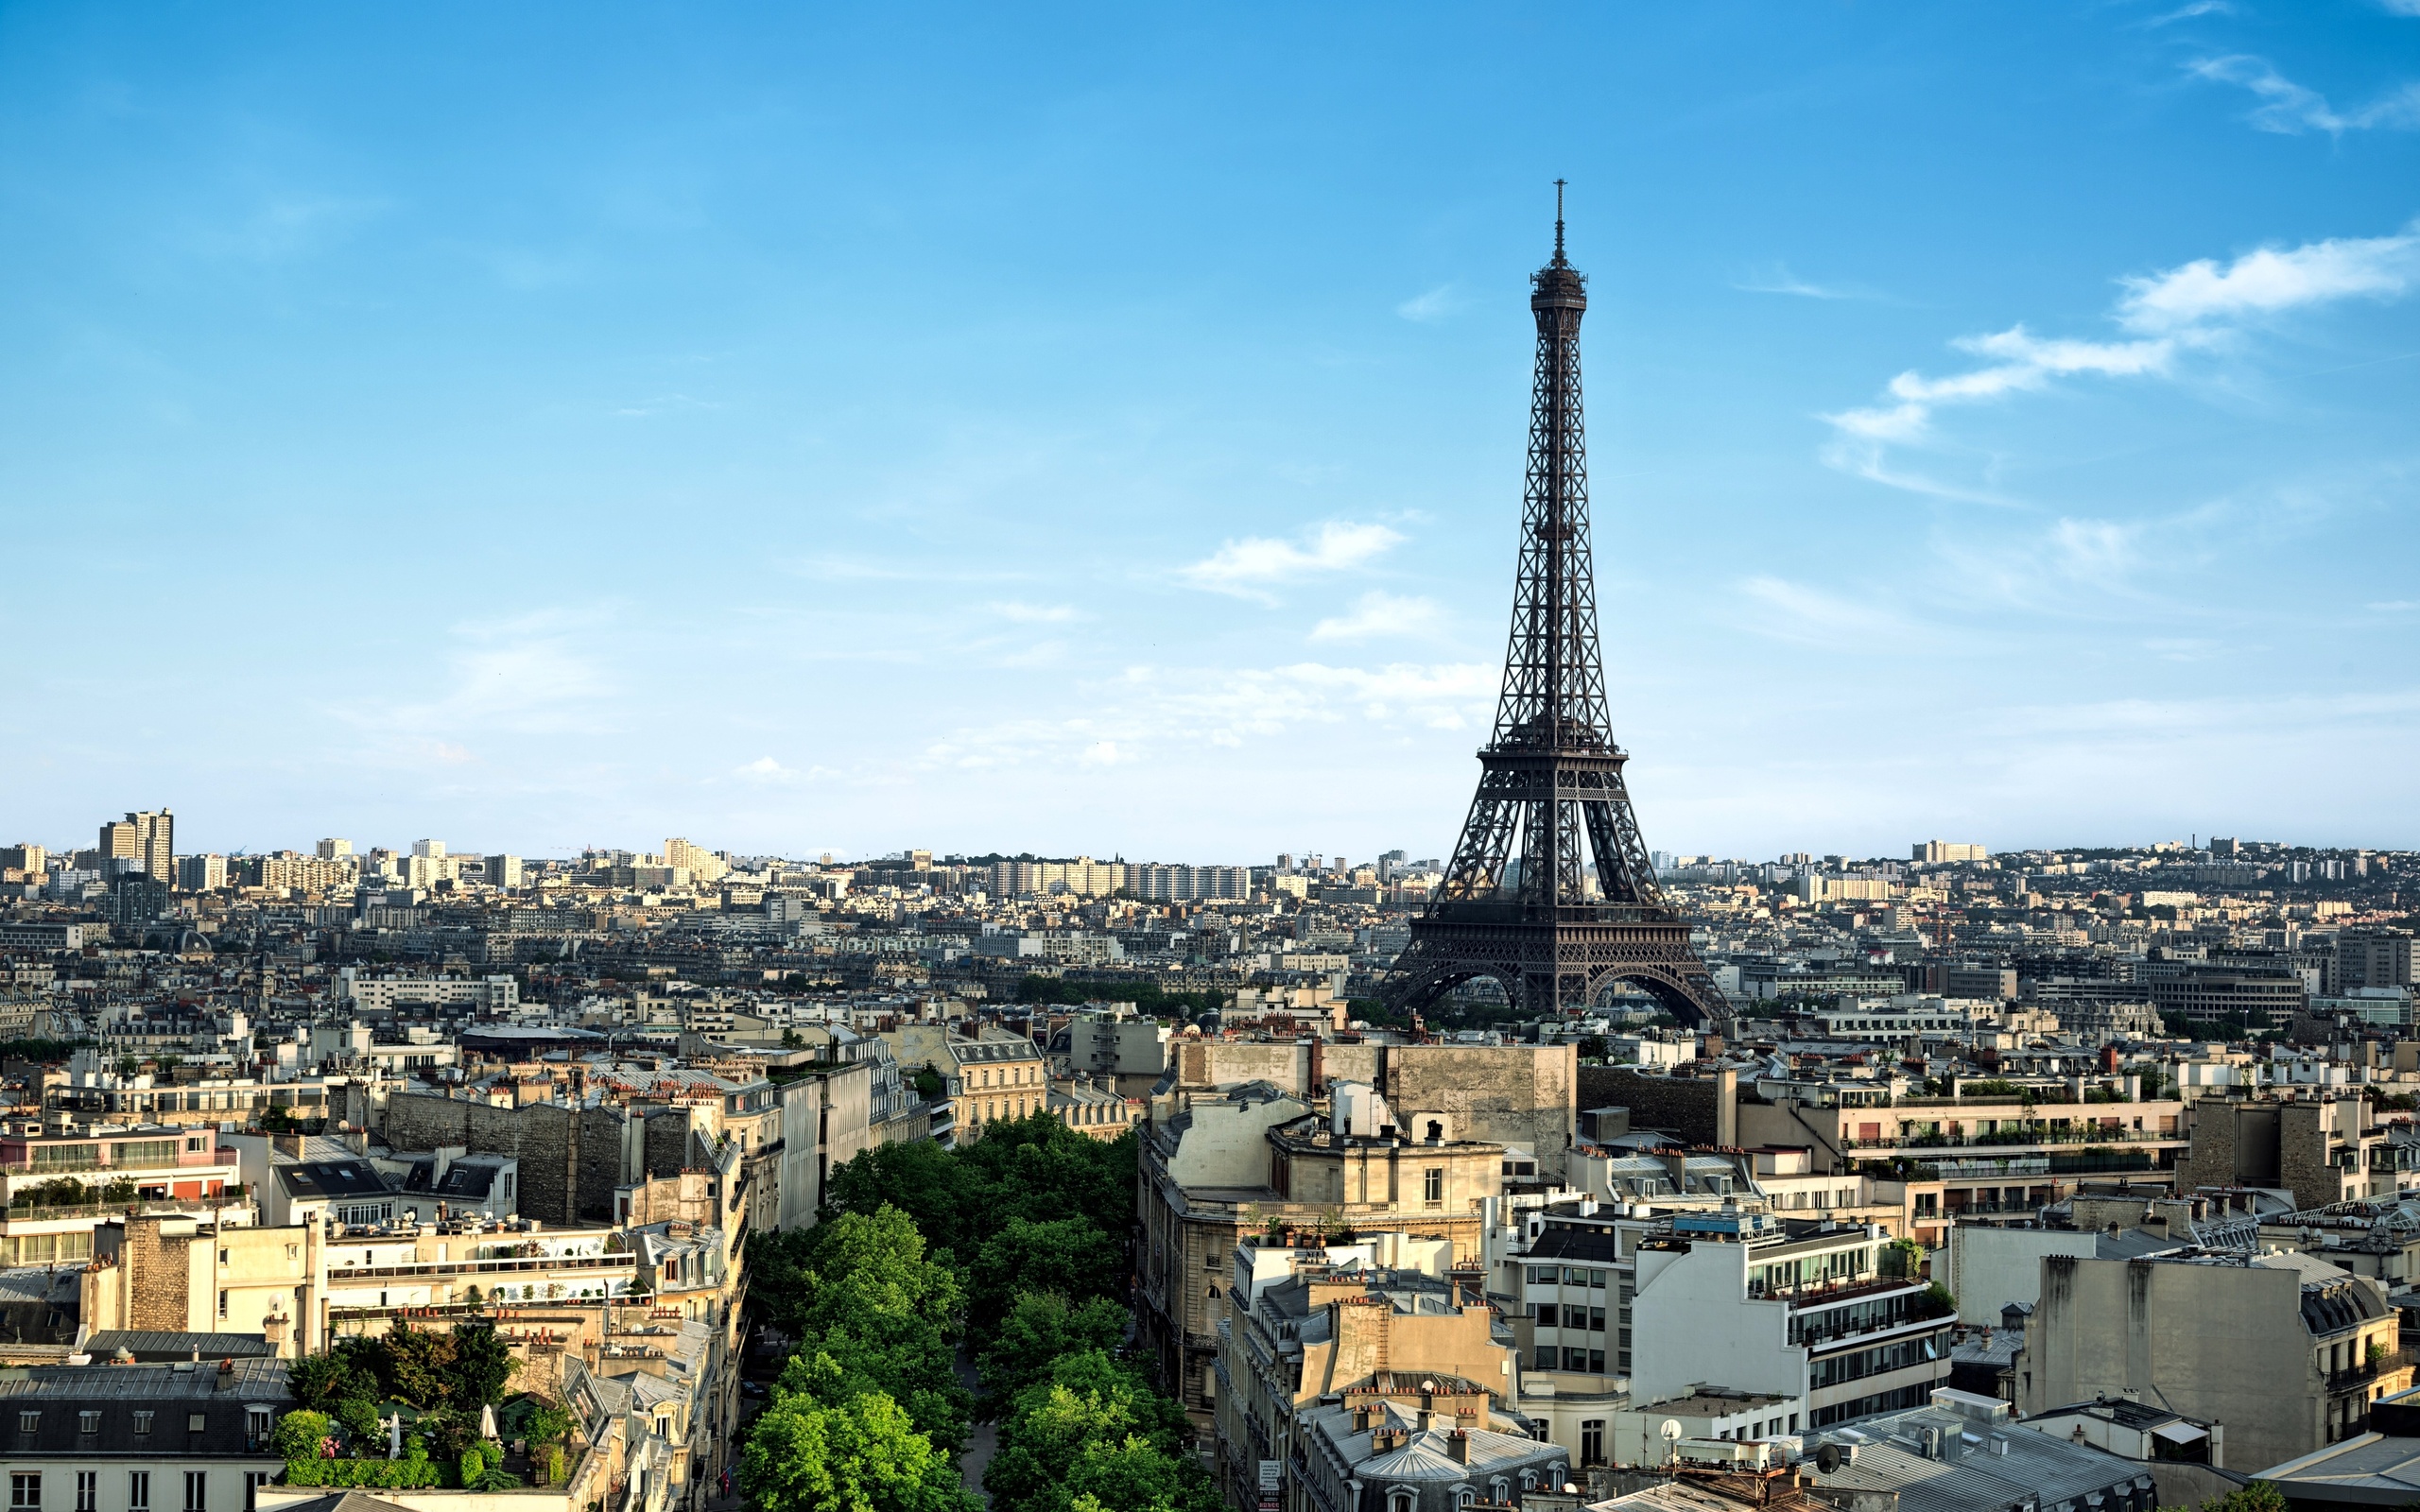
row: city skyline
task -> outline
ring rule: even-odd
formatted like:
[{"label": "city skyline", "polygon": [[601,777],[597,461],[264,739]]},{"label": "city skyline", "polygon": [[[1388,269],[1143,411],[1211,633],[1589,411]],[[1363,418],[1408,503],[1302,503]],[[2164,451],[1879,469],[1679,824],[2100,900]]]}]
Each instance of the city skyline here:
[{"label": "city skyline", "polygon": [[2354,3],[2271,17],[2218,6],[2071,7],[1964,26],[1929,15],[1629,14],[1556,22],[1582,88],[1541,99],[1522,67],[1533,26],[1457,13],[1016,27],[984,15],[659,24],[630,11],[562,52],[562,13],[507,20],[480,39],[369,18],[0,16],[0,388],[11,414],[0,481],[29,600],[1,687],[36,724],[0,758],[7,838],[78,843],[121,811],[174,806],[181,850],[305,849],[322,833],[556,856],[684,833],[744,853],[875,855],[910,846],[1233,862],[1289,850],[1450,851],[1497,688],[1520,504],[1529,271],[1545,258],[1558,176],[1595,310],[1584,344],[1609,696],[1648,846],[1675,853],[1895,855],[1923,834],[2016,849],[2226,833],[2386,850],[2420,842],[2401,771],[2419,716],[2412,520],[2419,19]]}]

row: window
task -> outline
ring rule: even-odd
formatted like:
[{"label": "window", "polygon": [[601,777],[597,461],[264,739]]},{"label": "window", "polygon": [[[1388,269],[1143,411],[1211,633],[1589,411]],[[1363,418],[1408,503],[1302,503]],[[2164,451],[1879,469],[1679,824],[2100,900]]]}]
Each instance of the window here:
[{"label": "window", "polygon": [[1476,1492],[1468,1487],[1463,1487],[1458,1492],[1456,1502],[1458,1507],[1467,1508],[1473,1505],[1477,1500]]},{"label": "window", "polygon": [[129,1512],[149,1512],[150,1503],[150,1472],[147,1470],[135,1470],[129,1473]]},{"label": "window", "polygon": [[1588,1351],[1584,1349],[1567,1347],[1563,1349],[1564,1368],[1570,1371],[1585,1372],[1588,1366],[1587,1362]]},{"label": "window", "polygon": [[[153,1411],[138,1410],[133,1413],[133,1432],[139,1435],[147,1435],[151,1433],[154,1415]],[[147,1505],[147,1501],[135,1504]]]},{"label": "window", "polygon": [[1553,1345],[1542,1345],[1537,1347],[1536,1355],[1537,1360],[1536,1368],[1543,1370],[1553,1370],[1559,1368],[1559,1348]]},{"label": "window", "polygon": [[98,1434],[101,1424],[101,1413],[95,1410],[85,1410],[78,1413],[78,1434]]},{"label": "window", "polygon": [[37,1509],[41,1507],[42,1492],[42,1475],[38,1472],[15,1472],[10,1475],[10,1508],[15,1509]]},{"label": "window", "polygon": [[188,1429],[190,1433],[199,1434],[205,1431],[207,1426],[207,1418],[205,1414],[197,1412],[188,1415]]},{"label": "window", "polygon": [[77,1475],[76,1497],[76,1512],[96,1512],[98,1471],[78,1471]]},{"label": "window", "polygon": [[184,1472],[184,1512],[207,1512],[207,1472],[195,1470]]},{"label": "window", "polygon": [[1509,1481],[1501,1477],[1496,1477],[1491,1483],[1491,1501],[1499,1505],[1510,1504],[1511,1489]]},{"label": "window", "polygon": [[1557,1280],[1558,1269],[1554,1266],[1533,1266],[1528,1267],[1528,1281],[1532,1284],[1552,1284]]},{"label": "window", "polygon": [[245,1512],[257,1512],[256,1505],[257,1491],[260,1486],[268,1483],[273,1477],[274,1472],[265,1471],[247,1471],[244,1478],[245,1489]]},{"label": "window", "polygon": [[258,1450],[269,1439],[273,1427],[273,1410],[267,1406],[254,1405],[247,1407],[246,1419],[248,1448]]},{"label": "window", "polygon": [[1605,1464],[1604,1442],[1606,1423],[1601,1419],[1587,1419],[1581,1422],[1581,1451],[1582,1466],[1592,1466]]},{"label": "window", "polygon": [[21,1434],[33,1434],[39,1431],[41,1413],[37,1410],[21,1410],[18,1415],[18,1427]]},{"label": "window", "polygon": [[1551,1302],[1533,1303],[1536,1326],[1544,1328],[1558,1327],[1559,1305]]},{"label": "window", "polygon": [[1602,1332],[1606,1327],[1606,1313],[1602,1307],[1589,1309],[1589,1329],[1593,1332]]},{"label": "window", "polygon": [[1441,1202],[1443,1197],[1443,1182],[1444,1173],[1443,1167],[1430,1167],[1426,1169],[1424,1176],[1424,1193],[1425,1200],[1431,1203]]},{"label": "window", "polygon": [[1408,1489],[1398,1489],[1390,1493],[1388,1503],[1389,1512],[1415,1512],[1417,1505],[1417,1497],[1414,1491]]}]

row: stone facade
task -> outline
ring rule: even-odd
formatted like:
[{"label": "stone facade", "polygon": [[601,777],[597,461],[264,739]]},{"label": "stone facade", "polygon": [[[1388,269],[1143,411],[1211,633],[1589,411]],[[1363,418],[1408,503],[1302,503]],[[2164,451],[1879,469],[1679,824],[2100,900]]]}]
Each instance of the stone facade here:
[{"label": "stone facade", "polygon": [[[577,1108],[542,1103],[510,1109],[437,1095],[397,1092],[388,1099],[381,1135],[397,1151],[424,1151],[457,1144],[472,1152],[510,1155],[519,1160],[518,1210],[525,1216],[558,1225],[573,1225],[586,1219],[611,1219],[616,1190],[638,1174],[625,1151],[628,1121],[620,1109],[605,1107]],[[679,1121],[685,1141],[685,1121]]]}]

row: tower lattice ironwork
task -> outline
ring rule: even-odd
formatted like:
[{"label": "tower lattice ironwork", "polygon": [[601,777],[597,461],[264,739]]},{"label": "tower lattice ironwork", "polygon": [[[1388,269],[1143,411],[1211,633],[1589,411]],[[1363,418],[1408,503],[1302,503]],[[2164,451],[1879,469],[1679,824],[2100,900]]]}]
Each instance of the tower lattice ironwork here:
[{"label": "tower lattice ironwork", "polygon": [[1453,857],[1385,988],[1390,1001],[1415,1008],[1466,979],[1492,977],[1527,1012],[1578,1011],[1616,980],[1635,982],[1685,1022],[1701,1023],[1726,1011],[1683,920],[1662,899],[1622,776],[1627,755],[1613,739],[1602,672],[1590,539],[1581,395],[1580,328],[1586,306],[1585,278],[1565,260],[1560,181],[1554,258],[1531,279],[1537,343],[1521,545],[1504,680],[1492,739],[1478,753],[1483,773]]}]

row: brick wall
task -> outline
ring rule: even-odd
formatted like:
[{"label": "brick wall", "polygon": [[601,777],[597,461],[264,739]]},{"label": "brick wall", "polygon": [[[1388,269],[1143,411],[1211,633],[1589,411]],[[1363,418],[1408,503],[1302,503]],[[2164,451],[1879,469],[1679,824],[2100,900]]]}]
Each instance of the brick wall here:
[{"label": "brick wall", "polygon": [[190,1328],[190,1235],[167,1236],[163,1233],[164,1218],[136,1218],[129,1220],[122,1260],[128,1329],[184,1332]]}]

